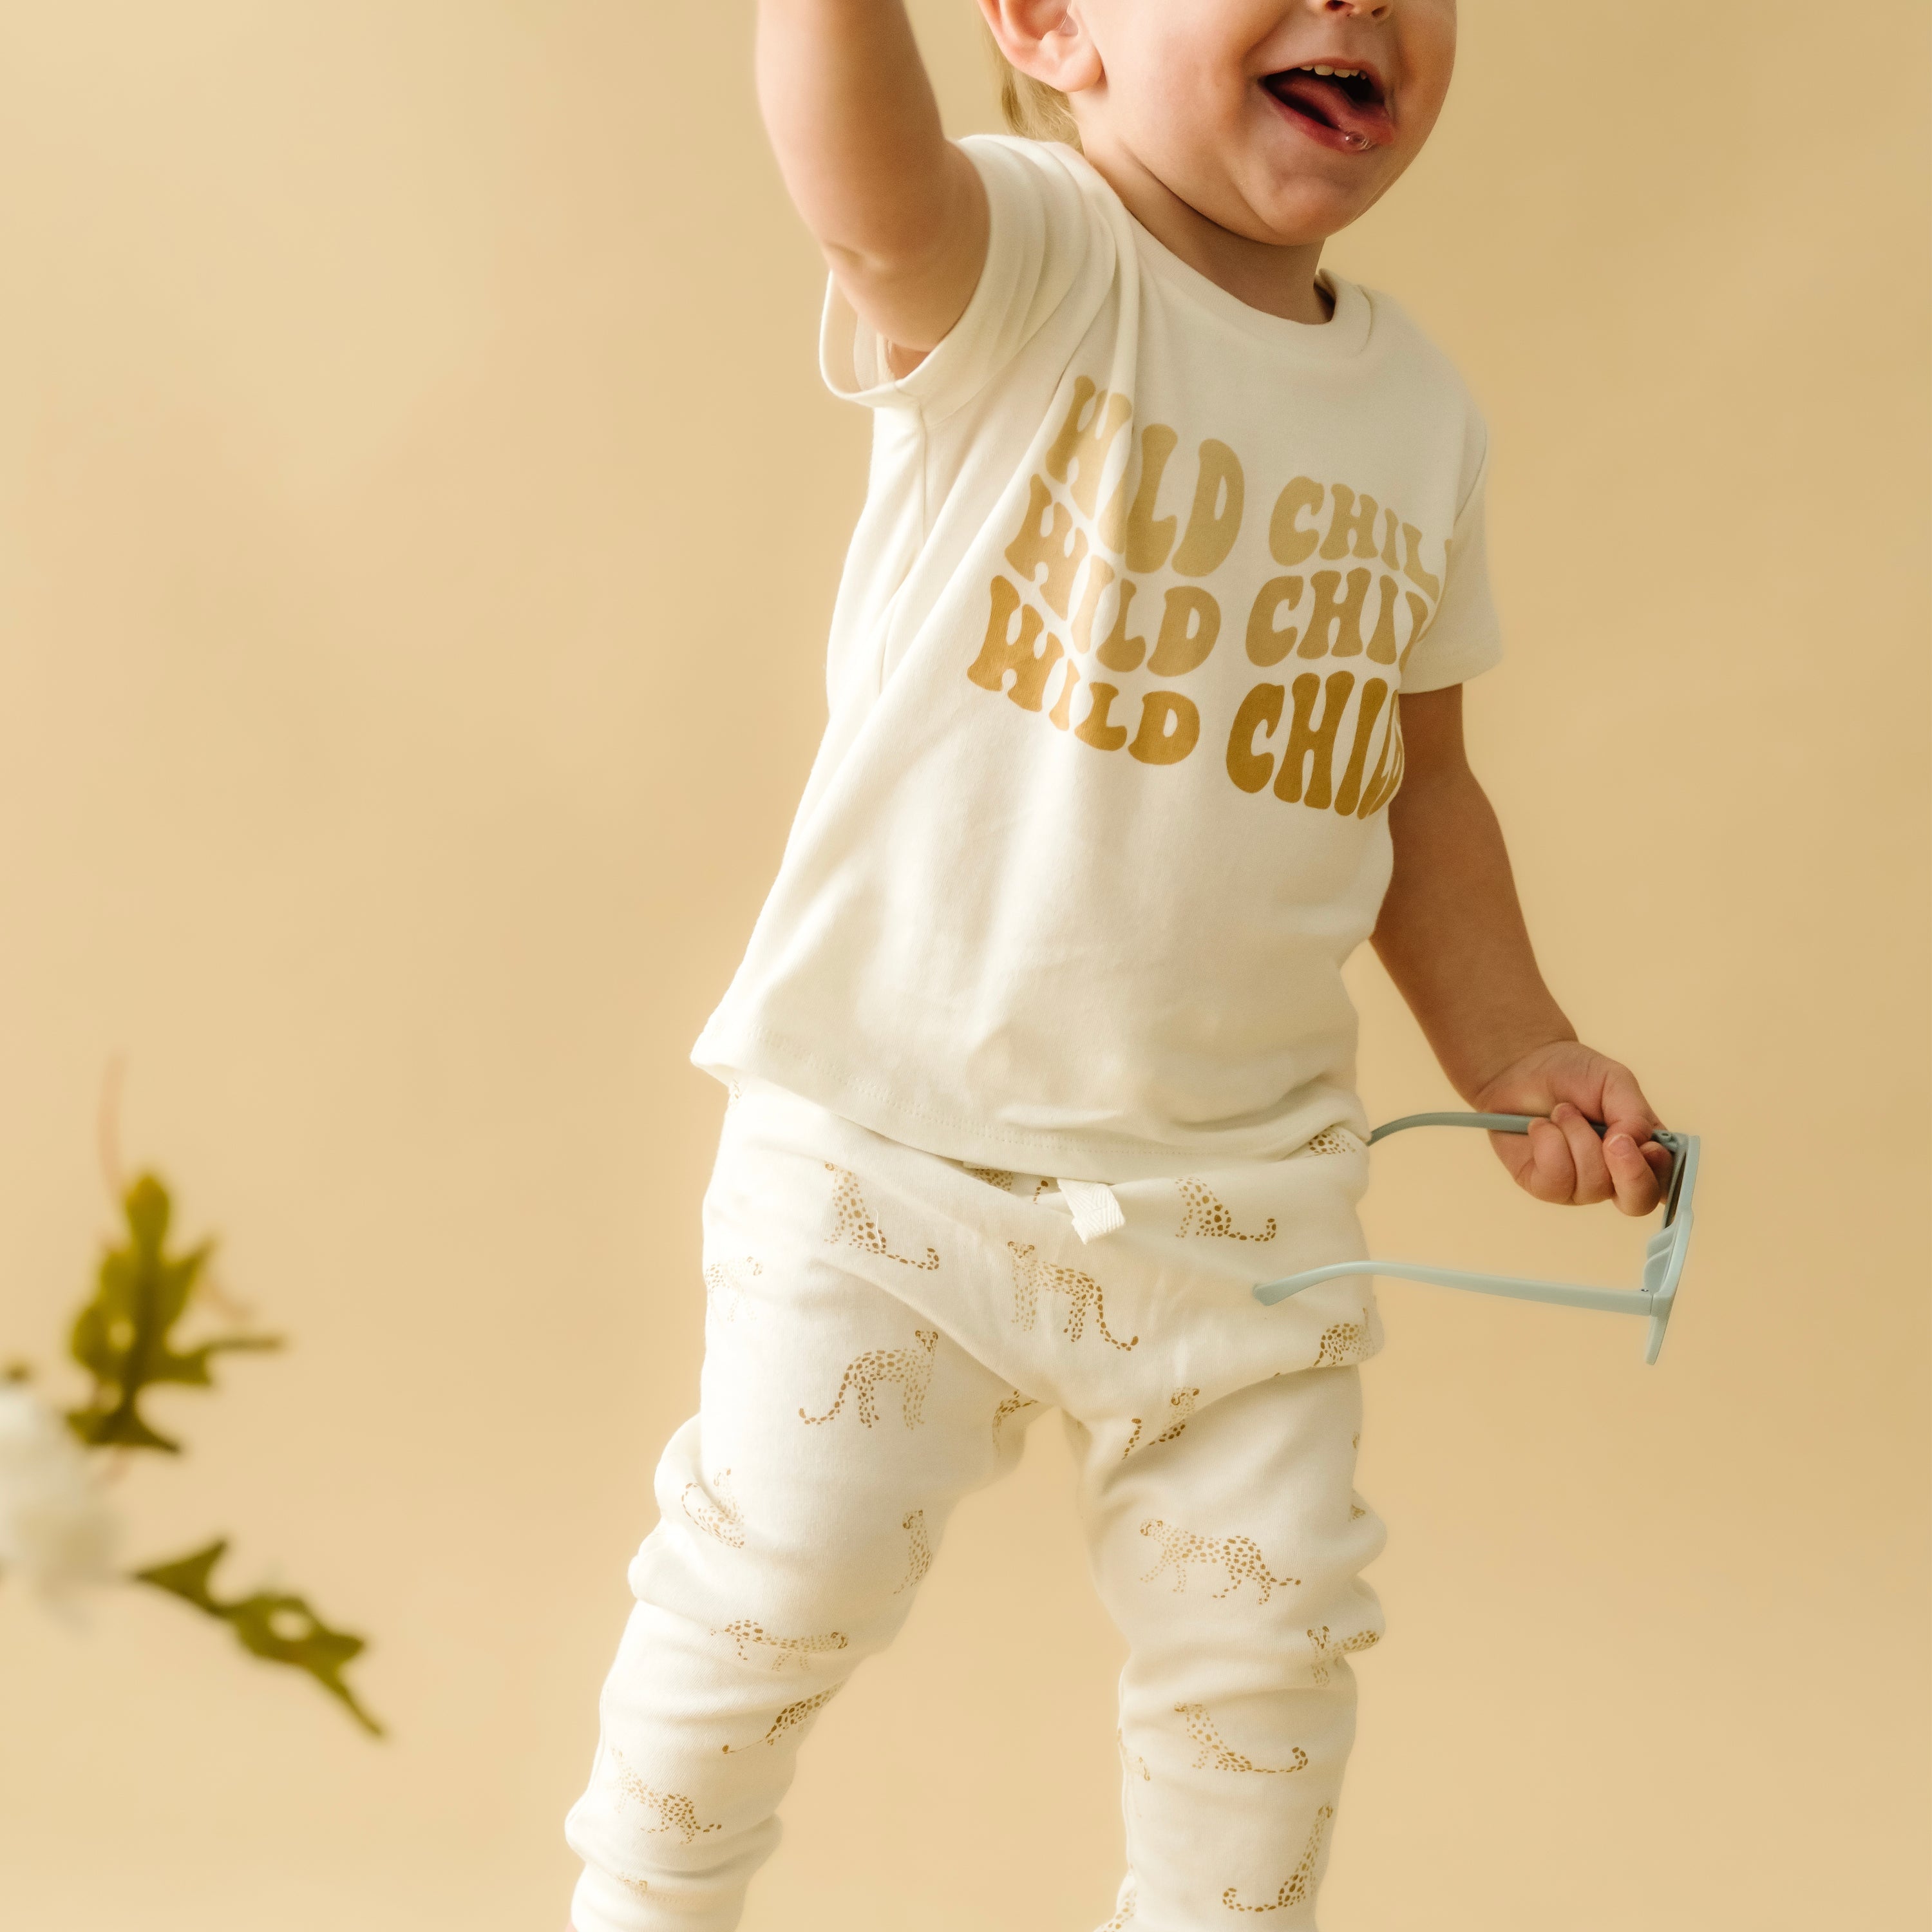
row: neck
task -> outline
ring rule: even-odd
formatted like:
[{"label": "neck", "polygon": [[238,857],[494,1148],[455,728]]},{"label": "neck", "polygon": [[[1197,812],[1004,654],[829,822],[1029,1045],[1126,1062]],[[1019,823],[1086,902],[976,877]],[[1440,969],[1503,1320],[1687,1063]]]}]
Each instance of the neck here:
[{"label": "neck", "polygon": [[1333,301],[1316,282],[1323,242],[1283,244],[1257,242],[1223,227],[1182,200],[1129,152],[1107,141],[1103,130],[1082,128],[1084,156],[1118,195],[1132,215],[1173,254],[1236,299],[1264,313],[1301,323],[1323,324],[1332,316]]}]

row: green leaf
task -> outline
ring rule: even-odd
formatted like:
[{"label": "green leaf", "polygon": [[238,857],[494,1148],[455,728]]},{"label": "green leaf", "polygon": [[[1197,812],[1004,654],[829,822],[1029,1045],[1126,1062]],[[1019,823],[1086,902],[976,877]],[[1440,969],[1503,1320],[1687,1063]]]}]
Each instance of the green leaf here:
[{"label": "green leaf", "polygon": [[181,1445],[150,1424],[138,1406],[144,1390],[158,1384],[212,1387],[211,1360],[216,1353],[276,1349],[280,1338],[240,1334],[214,1337],[187,1348],[176,1347],[172,1332],[186,1312],[213,1250],[212,1241],[172,1257],[166,1250],[173,1207],[166,1188],[155,1175],[144,1173],[128,1188],[121,1203],[127,1232],[123,1244],[104,1252],[98,1271],[94,1296],[76,1317],[69,1345],[73,1358],[92,1376],[95,1385],[88,1402],[68,1415],[70,1427],[87,1444],[178,1453]]},{"label": "green leaf", "polygon": [[344,1705],[355,1720],[374,1736],[383,1736],[383,1726],[363,1708],[342,1677],[343,1670],[366,1646],[365,1639],[328,1627],[300,1596],[265,1592],[224,1601],[214,1595],[212,1574],[229,1546],[224,1538],[185,1557],[135,1571],[132,1579],[174,1595],[231,1628],[241,1645],[260,1659],[304,1671]]}]

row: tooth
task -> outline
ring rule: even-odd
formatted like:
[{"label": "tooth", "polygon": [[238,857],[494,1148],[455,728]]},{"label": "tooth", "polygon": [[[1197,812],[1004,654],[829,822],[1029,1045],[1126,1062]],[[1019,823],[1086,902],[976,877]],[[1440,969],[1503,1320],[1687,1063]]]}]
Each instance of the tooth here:
[{"label": "tooth", "polygon": [[1316,65],[1311,70],[1318,76],[1333,76],[1336,71],[1333,68],[1324,65]]}]

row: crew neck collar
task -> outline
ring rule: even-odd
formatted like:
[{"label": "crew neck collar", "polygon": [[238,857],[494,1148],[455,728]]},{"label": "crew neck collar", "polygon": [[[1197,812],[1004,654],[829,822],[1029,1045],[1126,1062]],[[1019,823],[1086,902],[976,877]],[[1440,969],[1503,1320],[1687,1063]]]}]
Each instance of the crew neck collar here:
[{"label": "crew neck collar", "polygon": [[1360,287],[1323,268],[1316,278],[1334,298],[1334,312],[1326,322],[1310,325],[1274,315],[1243,302],[1176,255],[1128,212],[1141,259],[1157,276],[1178,293],[1231,326],[1256,340],[1308,360],[1336,362],[1356,356],[1367,346],[1372,327],[1372,309]]}]

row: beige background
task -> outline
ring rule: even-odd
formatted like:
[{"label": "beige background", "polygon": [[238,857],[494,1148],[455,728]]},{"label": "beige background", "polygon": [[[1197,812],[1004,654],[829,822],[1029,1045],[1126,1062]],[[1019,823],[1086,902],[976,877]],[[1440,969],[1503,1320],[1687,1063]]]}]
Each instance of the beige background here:
[{"label": "beige background", "polygon": [[[52,1365],[106,1225],[94,1108],[111,1054],[130,1054],[129,1160],[155,1162],[224,1240],[223,1274],[296,1342],[158,1406],[193,1453],[142,1468],[131,1556],[172,1554],[215,1528],[238,1539],[232,1582],[280,1574],[376,1640],[360,1680],[395,1738],[369,1745],[300,1682],[156,1597],[102,1603],[89,1634],[61,1630],[0,1586],[0,1869],[7,1918],[45,1932],[555,1931],[571,1870],[558,1821],[586,1765],[657,1445],[691,1405],[700,1343],[697,1210],[721,1096],[682,1057],[746,933],[820,724],[820,652],[866,425],[815,386],[817,273],[757,132],[748,73],[748,8],[613,0],[14,0],[0,17],[0,1350]],[[1329,1932],[1914,1928],[1924,1923],[1925,48],[1922,9],[1470,0],[1462,77],[1436,143],[1385,208],[1335,246],[1344,271],[1397,289],[1466,368],[1495,427],[1494,560],[1513,655],[1471,695],[1474,732],[1554,982],[1676,1120],[1706,1136],[1701,1235],[1660,1370],[1629,1324],[1390,1288],[1364,1486],[1394,1528],[1377,1580],[1392,1639],[1364,1670],[1364,1724],[1324,1911]],[[1110,1678],[1117,1646],[1089,1600],[1053,1431],[962,1515],[901,1648],[826,1716],[748,1924],[754,1932],[1082,1932],[1106,1916],[1118,1861]],[[1628,1276],[1637,1232],[1511,1199],[1480,1147],[1392,1148],[1371,1205],[1384,1250]],[[1443,1084],[1372,964],[1364,1079],[1382,1115],[1444,1097]],[[968,0],[920,9],[952,125],[990,124]]]}]

